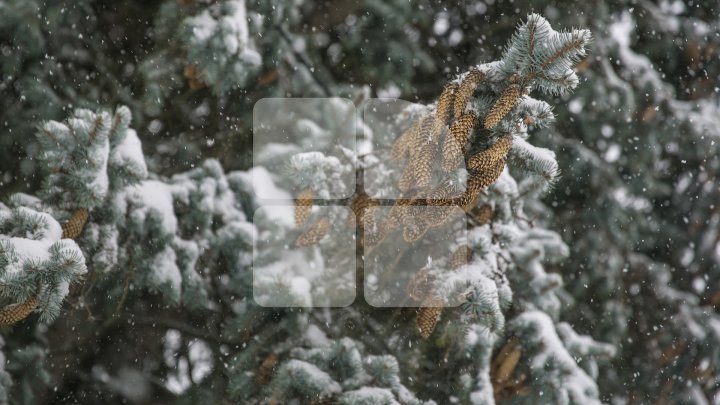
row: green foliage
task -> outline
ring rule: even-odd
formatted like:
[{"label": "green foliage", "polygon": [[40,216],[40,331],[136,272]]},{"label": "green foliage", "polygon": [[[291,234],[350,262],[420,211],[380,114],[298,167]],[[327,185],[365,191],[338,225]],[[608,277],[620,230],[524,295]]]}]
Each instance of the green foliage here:
[{"label": "green foliage", "polygon": [[[37,293],[39,314],[3,330],[0,403],[129,402],[146,403],[239,402],[251,404],[326,401],[349,404],[440,403],[711,403],[718,398],[719,341],[718,176],[720,169],[717,80],[720,76],[717,4],[706,3],[603,1],[568,5],[554,2],[342,1],[334,2],[217,0],[127,2],[10,0],[0,4],[0,199],[0,296],[3,304],[20,303]],[[365,280],[336,276],[356,256],[339,248],[341,236],[354,231],[339,208],[330,213],[330,234],[303,255],[292,253],[299,232],[287,210],[266,208],[254,181],[289,200],[307,186],[320,198],[349,191],[344,177],[374,170],[381,175],[364,179],[366,189],[391,190],[399,174],[388,153],[392,140],[420,115],[437,111],[436,97],[449,80],[459,84],[473,65],[485,75],[468,103],[481,124],[509,87],[521,95],[492,129],[474,128],[469,154],[481,153],[506,133],[513,136],[506,169],[476,202],[493,210],[489,223],[471,221],[466,240],[453,240],[453,247],[467,245],[473,252],[466,265],[448,271],[449,253],[421,240],[422,252],[410,258],[409,272],[425,268],[434,285],[458,308],[446,307],[431,337],[419,339],[414,310],[370,307],[359,288],[355,303],[346,308],[315,308],[319,292],[339,292]],[[317,109],[308,97],[347,96],[360,111],[370,97],[389,95],[419,102],[382,127],[357,119],[358,157],[350,146],[333,147],[343,130],[336,117],[356,116],[341,102]],[[311,280],[308,294],[285,284],[284,300],[311,304],[308,308],[263,308],[253,298],[255,267],[295,276],[302,265],[326,269],[326,277]],[[264,119],[290,135],[279,148],[251,152],[253,108],[262,97],[304,96],[304,120],[270,111]],[[79,207],[90,208],[90,220],[77,240],[62,239],[60,225]],[[519,360],[505,380],[498,360],[509,341],[520,346]],[[589,30],[554,31],[553,27],[583,26],[594,32],[589,57],[579,66],[590,40]],[[283,248],[257,246],[258,235],[276,235]],[[467,180],[469,173],[459,168],[453,178]],[[321,218],[316,209],[308,222]]]},{"label": "green foliage", "polygon": [[37,296],[39,303],[38,307],[41,313],[41,320],[46,321],[51,320],[59,315],[63,301],[68,294],[70,284],[78,282],[87,271],[84,258],[80,249],[74,241],[61,238],[62,231],[57,221],[51,215],[22,206],[12,209],[0,203],[0,279],[3,286],[2,297],[10,299],[14,302],[24,302],[32,296]]}]

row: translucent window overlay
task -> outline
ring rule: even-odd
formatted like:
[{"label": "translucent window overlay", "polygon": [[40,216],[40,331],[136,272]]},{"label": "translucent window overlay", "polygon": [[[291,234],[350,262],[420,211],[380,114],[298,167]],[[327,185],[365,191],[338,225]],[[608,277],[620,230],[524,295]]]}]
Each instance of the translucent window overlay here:
[{"label": "translucent window overlay", "polygon": [[[255,104],[253,112],[253,166],[263,166],[280,189],[289,190],[293,197],[310,187],[314,190],[314,199],[342,199],[351,196],[355,190],[355,172],[352,163],[356,155],[355,137],[356,109],[351,100],[340,98],[263,98]],[[284,196],[278,194],[276,189],[270,188],[264,176],[253,176],[253,181],[259,199],[273,201],[283,200]]]},{"label": "translucent window overlay", "polygon": [[[390,99],[369,99],[362,112],[361,144],[355,145],[356,111],[349,99],[262,99],[254,108],[254,157],[253,182],[261,204],[254,217],[253,292],[257,304],[269,307],[344,307],[352,304],[358,291],[370,305],[381,307],[424,307],[430,299],[434,305],[458,306],[468,286],[452,284],[451,271],[466,265],[467,257],[453,254],[467,244],[467,217],[458,206],[466,188],[465,163],[461,156],[451,165],[443,165],[449,155],[440,148],[444,137],[452,136],[447,123],[433,125],[434,110],[402,100]],[[412,126],[422,125],[422,138],[414,142],[426,148],[424,157],[431,166],[421,168],[425,176],[425,183],[413,182],[408,190],[401,190],[398,184],[403,173],[416,170],[414,159],[418,158],[411,149],[402,158],[392,157],[393,142]],[[371,152],[379,159],[365,162],[361,190],[356,194],[357,157]],[[357,271],[362,271],[363,286],[356,285]],[[362,262],[357,267],[356,259],[360,253]]]},{"label": "translucent window overlay", "polygon": [[463,148],[468,144],[461,139],[455,140],[460,131],[455,131],[455,136],[449,132],[449,124],[441,120],[436,121],[434,110],[421,105],[402,100],[392,99],[371,99],[364,106],[362,118],[371,135],[371,142],[374,153],[380,159],[368,163],[363,173],[364,189],[370,197],[389,199],[407,198],[416,194],[418,189],[422,190],[426,197],[441,199],[448,199],[461,197],[466,188],[467,173],[463,156]]},{"label": "translucent window overlay", "polygon": [[306,220],[297,225],[294,217],[294,205],[278,205],[259,207],[255,212],[253,220],[256,228],[253,255],[253,293],[255,301],[260,305],[268,307],[344,307],[353,303],[356,293],[356,245],[354,215],[349,209],[341,206],[312,206]]},{"label": "translucent window overlay", "polygon": [[467,243],[467,218],[463,210],[454,206],[420,206],[390,207],[373,207],[363,215],[364,277],[364,298],[370,305],[378,307],[418,307],[430,300],[448,307],[460,305],[467,285],[453,285],[450,267],[460,267],[468,262],[465,255],[452,255],[461,246]]}]

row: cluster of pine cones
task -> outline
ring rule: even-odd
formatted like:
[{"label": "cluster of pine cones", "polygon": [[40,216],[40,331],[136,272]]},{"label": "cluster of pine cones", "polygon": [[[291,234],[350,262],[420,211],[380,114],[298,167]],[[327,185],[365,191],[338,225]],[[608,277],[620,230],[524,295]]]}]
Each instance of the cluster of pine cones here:
[{"label": "cluster of pine cones", "polygon": [[[479,124],[477,113],[467,107],[478,86],[487,78],[480,69],[472,69],[460,80],[449,83],[441,93],[434,108],[415,122],[395,140],[391,150],[391,159],[404,166],[397,187],[401,194],[385,215],[381,215],[380,202],[360,190],[351,197],[348,225],[359,224],[362,231],[362,244],[367,249],[371,249],[396,230],[401,231],[405,242],[412,243],[422,238],[428,229],[446,224],[462,208],[464,212],[482,217],[481,221],[489,221],[493,211],[488,205],[475,209],[481,191],[496,181],[504,169],[507,155],[512,145],[512,135],[500,134],[490,146],[470,156],[473,132]],[[314,192],[308,187],[296,197],[295,223],[305,231],[296,240],[296,246],[310,246],[318,243],[333,229],[330,220],[324,217],[307,226],[313,204]],[[442,301],[430,292],[421,293],[408,284],[408,295],[422,303],[418,312],[417,323],[422,338],[428,338],[438,322],[442,309]],[[522,94],[521,85],[510,82],[485,116],[481,126],[485,129],[493,129],[517,104]],[[455,172],[464,163],[468,173],[466,184],[459,187]],[[470,254],[469,248],[462,248],[453,253],[452,257]],[[469,261],[469,256],[453,268],[454,259],[449,260],[450,271]]]}]

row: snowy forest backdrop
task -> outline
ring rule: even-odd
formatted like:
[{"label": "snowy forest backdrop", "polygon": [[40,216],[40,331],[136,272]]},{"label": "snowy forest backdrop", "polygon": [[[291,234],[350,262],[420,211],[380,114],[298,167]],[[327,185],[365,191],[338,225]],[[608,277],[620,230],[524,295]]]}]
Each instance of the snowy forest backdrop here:
[{"label": "snowy forest backdrop", "polygon": [[[486,404],[499,403],[718,404],[720,400],[720,12],[715,2],[667,0],[567,1],[250,0],[72,1],[5,0],[0,7],[0,403]],[[273,114],[273,108],[254,110],[259,99],[337,97],[350,101],[293,104],[297,114]],[[395,98],[414,103],[383,120],[370,118],[377,98]],[[289,135],[278,142],[258,138],[258,118]],[[352,117],[350,137],[340,117]]]}]

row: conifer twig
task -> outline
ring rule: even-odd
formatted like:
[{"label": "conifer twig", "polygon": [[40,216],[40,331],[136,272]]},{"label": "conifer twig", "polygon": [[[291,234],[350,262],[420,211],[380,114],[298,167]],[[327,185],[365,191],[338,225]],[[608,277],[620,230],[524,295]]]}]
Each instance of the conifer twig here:
[{"label": "conifer twig", "polygon": [[[39,303],[38,293],[28,298],[25,302],[8,305],[0,309],[0,325],[6,326],[14,324],[30,315],[37,307]],[[89,211],[85,208],[77,208],[67,221],[62,225],[62,238],[67,238],[76,239],[82,232],[89,216]]]}]

